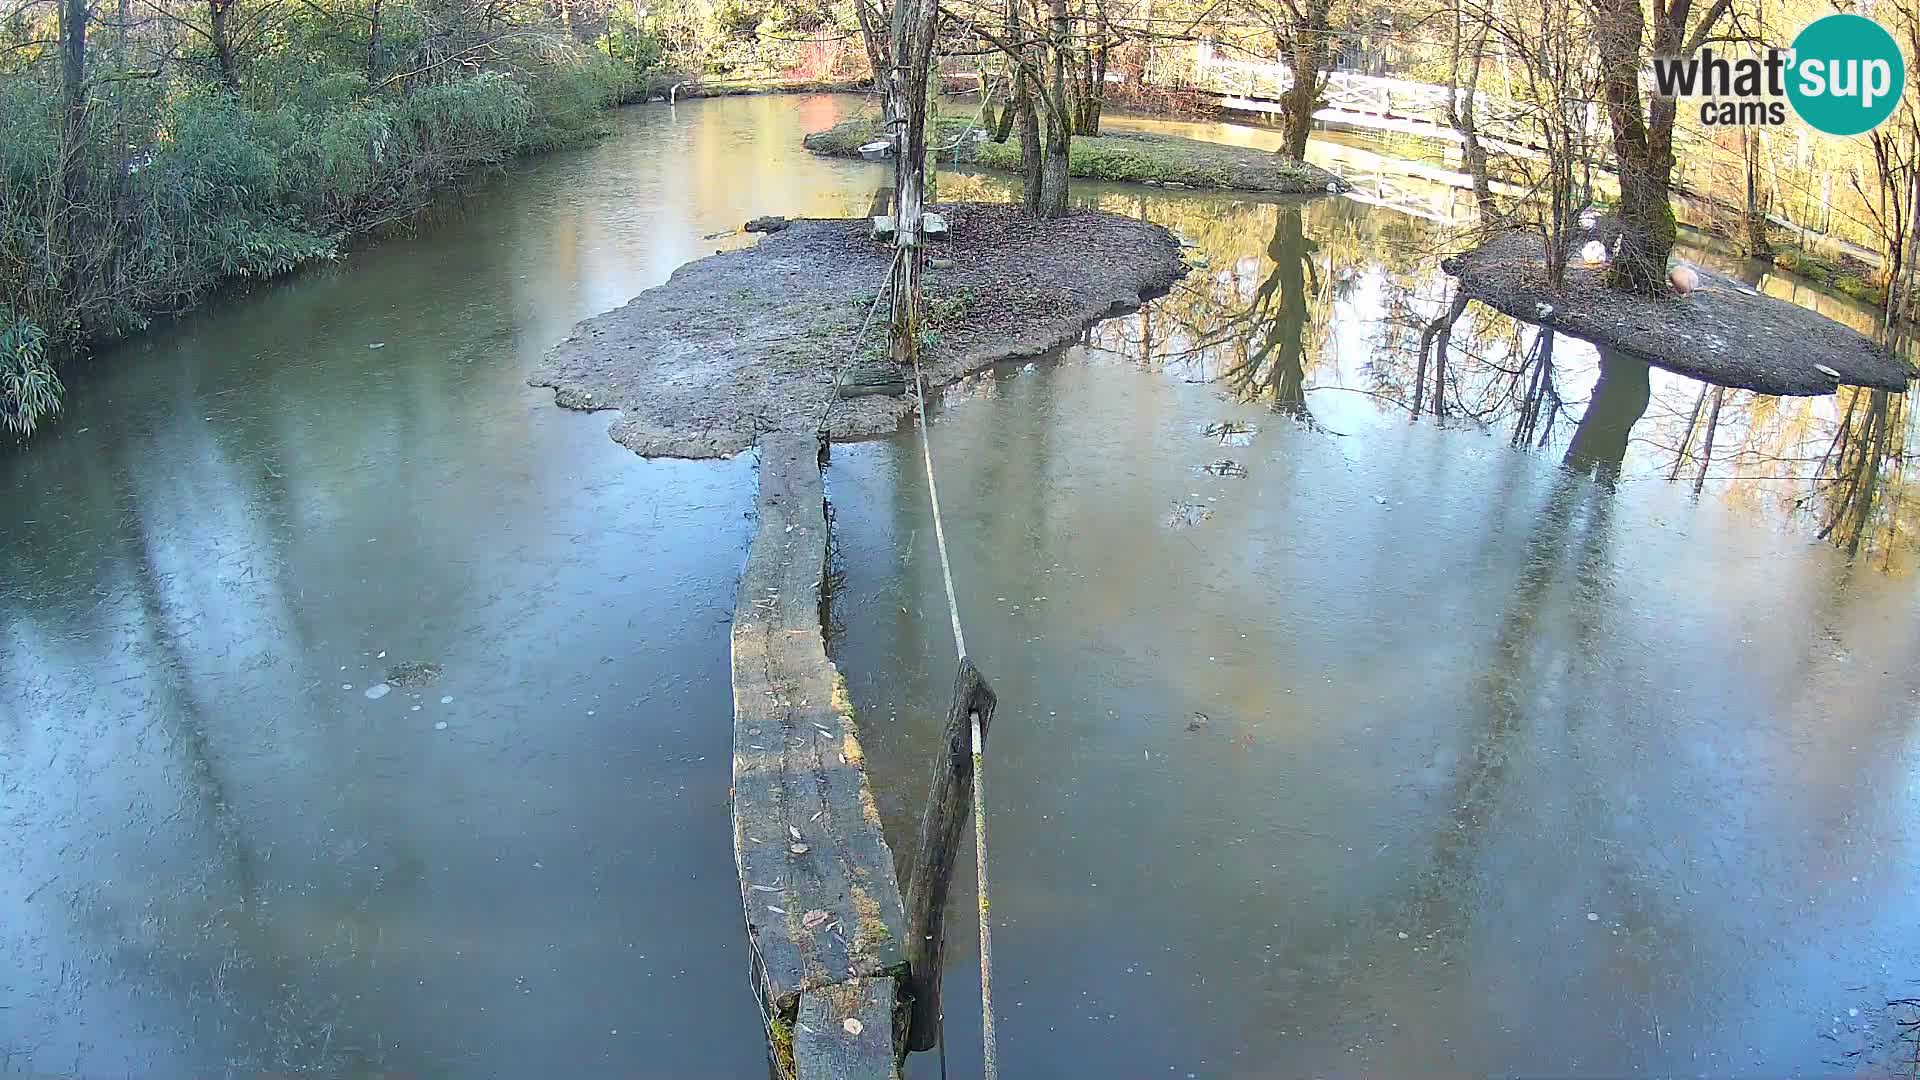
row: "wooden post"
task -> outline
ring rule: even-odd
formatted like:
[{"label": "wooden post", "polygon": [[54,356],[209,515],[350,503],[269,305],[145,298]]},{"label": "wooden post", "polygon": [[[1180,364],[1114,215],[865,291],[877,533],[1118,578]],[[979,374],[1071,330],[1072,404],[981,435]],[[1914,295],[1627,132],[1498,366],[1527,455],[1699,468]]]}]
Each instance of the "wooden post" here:
[{"label": "wooden post", "polygon": [[933,767],[929,796],[920,829],[919,846],[909,879],[906,953],[913,999],[908,1048],[920,1052],[935,1047],[941,1024],[941,982],[944,947],[944,921],[953,870],[962,834],[970,818],[974,784],[971,732],[972,719],[977,714],[983,742],[997,701],[994,693],[970,658],[960,659],[943,739]]},{"label": "wooden post", "polygon": [[893,14],[893,69],[889,75],[889,100],[896,102],[900,111],[894,115],[894,219],[897,254],[890,280],[889,354],[896,363],[910,366],[918,355],[922,298],[921,273],[923,255],[922,215],[926,176],[929,79],[938,13],[937,0],[898,0]]}]

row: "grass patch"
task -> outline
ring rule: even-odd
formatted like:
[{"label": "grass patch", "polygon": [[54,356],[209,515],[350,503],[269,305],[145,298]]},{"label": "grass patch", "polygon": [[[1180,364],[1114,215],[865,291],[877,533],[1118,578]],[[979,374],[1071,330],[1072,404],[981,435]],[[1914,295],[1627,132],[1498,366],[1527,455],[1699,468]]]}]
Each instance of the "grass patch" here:
[{"label": "grass patch", "polygon": [[1776,240],[1772,262],[1776,267],[1807,279],[1823,287],[1878,308],[1885,307],[1887,296],[1885,286],[1874,281],[1877,275],[1873,269],[1856,260],[1814,252],[1795,244]]}]

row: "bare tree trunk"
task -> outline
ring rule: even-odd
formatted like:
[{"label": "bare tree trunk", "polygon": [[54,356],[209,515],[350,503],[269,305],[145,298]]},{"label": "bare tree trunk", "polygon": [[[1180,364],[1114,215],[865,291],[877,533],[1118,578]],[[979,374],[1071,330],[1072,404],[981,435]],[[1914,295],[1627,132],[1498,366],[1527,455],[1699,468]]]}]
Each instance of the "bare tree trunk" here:
[{"label": "bare tree trunk", "polygon": [[1307,0],[1299,20],[1293,25],[1289,59],[1293,83],[1282,95],[1280,116],[1283,130],[1282,154],[1293,160],[1304,160],[1322,87],[1322,78],[1331,54],[1329,26],[1331,0]]},{"label": "bare tree trunk", "polygon": [[229,23],[234,0],[208,0],[209,36],[220,81],[230,89],[238,89],[235,59]]},{"label": "bare tree trunk", "polygon": [[913,363],[918,356],[922,303],[921,271],[924,252],[922,229],[924,187],[926,176],[929,87],[934,35],[937,24],[937,0],[898,0],[895,13],[893,43],[895,62],[889,83],[891,96],[903,106],[895,156],[895,234],[896,256],[891,277],[891,316],[889,328],[889,351],[892,358],[903,365]]},{"label": "bare tree trunk", "polygon": [[1886,317],[1889,327],[1913,316],[1912,297],[1916,265],[1920,262],[1915,253],[1920,253],[1920,160],[1920,149],[1913,148],[1913,144],[1920,141],[1920,135],[1910,136],[1908,161],[1917,163],[1909,166],[1905,197],[1895,194],[1895,222],[1905,219],[1901,239],[1894,243],[1894,256],[1888,261]]},{"label": "bare tree trunk", "polygon": [[[991,134],[993,141],[1002,144],[1008,141],[1014,129],[1019,109],[1013,93],[1009,92],[1006,100],[1002,105]],[[1008,76],[1008,84],[1015,84],[1019,83],[1019,77],[1015,74]]]},{"label": "bare tree trunk", "polygon": [[1109,45],[1103,21],[1100,44],[1093,55],[1091,75],[1091,91],[1082,103],[1083,114],[1077,126],[1077,133],[1094,137],[1100,135],[1105,103]]},{"label": "bare tree trunk", "polygon": [[1066,87],[1066,56],[1071,40],[1071,23],[1066,0],[1051,0],[1051,31],[1046,50],[1049,67],[1050,85],[1044,94],[1047,106],[1044,161],[1041,173],[1040,196],[1036,214],[1043,218],[1058,218],[1066,212],[1069,193],[1068,169],[1073,125]]},{"label": "bare tree trunk", "polygon": [[1111,27],[1108,21],[1104,0],[1096,0],[1094,18],[1085,35],[1086,39],[1081,61],[1081,69],[1073,100],[1073,134],[1099,136],[1104,107],[1106,70],[1111,39]]},{"label": "bare tree trunk", "polygon": [[90,13],[87,0],[61,0],[59,22],[62,81],[63,126],[60,153],[59,191],[61,228],[59,233],[64,249],[59,259],[62,292],[71,298],[78,285],[79,254],[83,243],[81,210],[86,204],[86,151],[88,120],[86,88],[86,26]]},{"label": "bare tree trunk", "polygon": [[[1478,217],[1482,224],[1490,224],[1498,217],[1490,187],[1487,153],[1478,136],[1476,107],[1477,84],[1490,28],[1490,21],[1481,17],[1469,44],[1461,38],[1467,19],[1460,1],[1456,0],[1452,57],[1448,85],[1448,117],[1450,124],[1462,137],[1463,158],[1472,183]],[[1463,64],[1465,68],[1464,85],[1460,77]]]},{"label": "bare tree trunk", "polygon": [[1022,9],[1027,0],[1007,0],[1008,40],[1016,44],[1018,56],[1013,58],[1014,97],[1013,106],[1021,141],[1022,205],[1027,213],[1040,217],[1044,191],[1044,160],[1038,113],[1038,97],[1045,94],[1038,77],[1040,55],[1037,47],[1024,43],[1027,34]]},{"label": "bare tree trunk", "polygon": [[875,87],[883,96],[883,126],[889,138],[895,133],[892,124],[897,115],[891,111],[894,104],[891,89],[891,65],[889,40],[881,31],[878,13],[873,9],[870,0],[853,0],[854,9]]},{"label": "bare tree trunk", "polygon": [[[1675,163],[1672,140],[1677,100],[1656,96],[1643,107],[1639,80],[1646,23],[1640,0],[1593,0],[1595,48],[1599,56],[1603,91],[1619,174],[1621,239],[1609,269],[1609,285],[1648,296],[1667,293],[1667,263],[1678,232],[1670,202],[1671,174]],[[1684,28],[1691,0],[1674,0],[1657,4],[1652,49],[1658,56],[1691,56],[1729,6],[1728,0],[1715,0],[1688,40]]]},{"label": "bare tree trunk", "polygon": [[[992,132],[993,142],[1004,144],[1008,141],[1024,104],[1030,110],[1030,101],[1026,96],[1026,87],[1018,57],[1004,57],[1006,101],[1001,111],[998,124]],[[1007,33],[1009,41],[1018,42],[1021,37],[1021,20],[1019,5],[1025,0],[1006,0]]]},{"label": "bare tree trunk", "polygon": [[896,163],[895,201],[896,213],[899,208],[899,164],[904,138],[904,124],[915,99],[906,95],[903,70],[909,63],[908,55],[912,33],[911,23],[919,0],[897,0],[892,8],[891,23],[885,61],[887,65],[879,75],[883,92],[883,118],[888,139],[893,143]]},{"label": "bare tree trunk", "polygon": [[1021,142],[1021,165],[1023,181],[1023,208],[1030,214],[1040,216],[1044,186],[1044,155],[1035,98],[1032,89],[1032,77],[1023,71],[1016,76],[1018,87],[1015,106]]},{"label": "bare tree trunk", "polygon": [[369,33],[366,66],[369,82],[378,85],[381,70],[380,53],[382,46],[382,0],[370,0],[369,21]]},{"label": "bare tree trunk", "polygon": [[1751,257],[1766,257],[1773,252],[1766,231],[1766,210],[1760,198],[1760,170],[1761,160],[1756,129],[1748,128],[1743,130],[1743,160],[1745,179],[1745,199],[1742,218],[1743,234],[1743,253]]}]

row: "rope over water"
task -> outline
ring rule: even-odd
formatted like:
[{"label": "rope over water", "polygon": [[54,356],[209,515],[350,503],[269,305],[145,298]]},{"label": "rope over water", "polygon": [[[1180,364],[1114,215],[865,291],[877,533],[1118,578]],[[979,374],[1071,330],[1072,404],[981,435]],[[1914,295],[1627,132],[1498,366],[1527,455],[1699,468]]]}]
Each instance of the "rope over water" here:
[{"label": "rope over water", "polygon": [[[984,789],[983,742],[979,712],[973,711],[969,716],[973,775],[973,805],[978,903],[984,1080],[997,1080],[997,1040],[992,999],[992,959]],[[917,349],[914,353],[915,392],[922,425],[922,448],[937,547],[958,661],[965,661],[968,657],[953,581],[935,475],[926,387]]]},{"label": "rope over water", "polygon": [[[983,736],[979,711],[969,711],[973,779],[972,809],[975,839],[983,1045],[983,1080],[998,1080],[996,1031],[992,998],[992,957],[984,784]],[[946,600],[958,661],[966,661],[968,656],[954,585],[935,475],[925,381],[917,348],[912,359],[916,402],[921,419],[923,459]],[[884,283],[854,340],[858,345],[888,287]],[[821,438],[828,438],[828,417],[838,393],[831,393],[817,425]],[[944,1031],[940,1040],[941,1072],[945,1075]],[[833,378],[836,392],[845,370],[845,363]],[[901,254],[896,252],[894,264],[890,264],[888,282]]]}]

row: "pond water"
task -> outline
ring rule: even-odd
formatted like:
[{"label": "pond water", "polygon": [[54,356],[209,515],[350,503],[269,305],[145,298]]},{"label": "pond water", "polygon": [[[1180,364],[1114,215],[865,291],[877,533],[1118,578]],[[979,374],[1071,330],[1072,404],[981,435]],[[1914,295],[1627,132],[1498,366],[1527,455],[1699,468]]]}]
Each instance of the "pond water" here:
[{"label": "pond water", "polygon": [[[1840,407],[1727,394],[1705,477],[1679,447],[1700,386],[1561,342],[1544,369],[1532,328],[1476,315],[1454,338],[1444,423],[1406,421],[1418,324],[1444,304],[1434,265],[1453,194],[1387,170],[1366,148],[1326,140],[1317,159],[1374,175],[1373,201],[1267,202],[1088,184],[1080,198],[1175,227],[1204,265],[1173,293],[1056,357],[988,372],[944,395],[933,431],[971,643],[1002,695],[991,768],[1002,1055],[1010,1075],[1300,1075],[1371,1070],[1580,1074],[1846,1071],[1889,1054],[1885,999],[1920,993],[1915,639],[1906,484],[1894,471],[1856,532],[1858,560],[1818,538],[1840,496],[1808,480]],[[885,176],[878,166],[813,158],[797,142],[862,103],[826,97],[723,99],[621,111],[608,141],[526,164],[402,237],[155,331],[71,375],[71,413],[29,448],[0,456],[0,860],[0,1070],[57,1074],[258,1072],[747,1076],[764,1070],[728,840],[727,622],[751,524],[753,462],[641,462],[524,381],[534,360],[578,319],[623,303],[754,214],[860,214]],[[833,646],[851,682],[895,850],[904,854],[951,668],[912,433],[836,449],[828,478],[843,566]],[[948,993],[951,1068],[978,1071],[970,925],[956,919]],[[1004,179],[948,174],[945,196],[1005,197]]]},{"label": "pond water", "polygon": [[[25,450],[0,455],[0,890],[0,1069],[48,1074],[175,1076],[266,1072],[742,1076],[764,1070],[730,851],[728,625],[751,522],[753,462],[643,462],[606,438],[607,418],[565,412],[524,382],[534,360],[578,319],[617,305],[703,251],[701,238],[769,207],[841,213],[858,184],[798,149],[797,138],[838,106],[745,98],[708,107],[625,111],[607,142],[534,162],[421,230],[172,325],[88,363],[70,381],[71,413]],[[368,696],[399,663],[438,664],[436,681]]]}]

